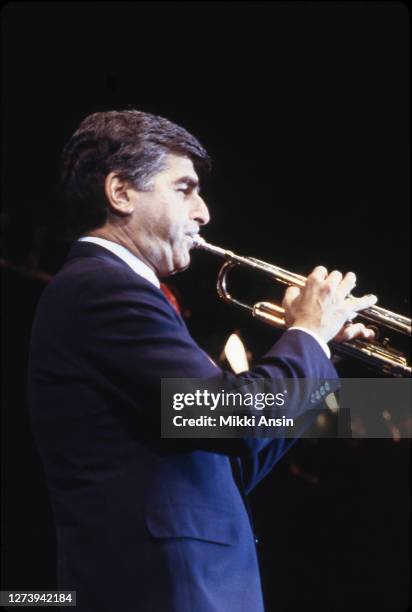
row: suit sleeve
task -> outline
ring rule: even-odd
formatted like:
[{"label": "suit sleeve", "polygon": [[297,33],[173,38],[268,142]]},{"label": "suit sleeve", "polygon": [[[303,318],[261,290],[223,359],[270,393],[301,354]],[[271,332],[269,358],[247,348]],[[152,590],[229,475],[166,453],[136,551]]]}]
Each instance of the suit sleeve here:
[{"label": "suit sleeve", "polygon": [[[90,276],[79,295],[77,306],[79,324],[84,333],[82,342],[84,354],[96,377],[110,382],[132,407],[141,412],[137,417],[159,436],[160,408],[160,382],[162,378],[200,378],[210,380],[220,388],[229,392],[239,387],[239,376],[223,371],[214,364],[192,339],[186,327],[159,290],[144,280],[132,283],[128,274],[115,274],[110,269]],[[313,406],[310,400],[322,380],[337,379],[337,373],[316,340],[299,330],[287,331],[255,367],[241,375],[242,381],[253,383],[262,379],[296,378],[307,379],[304,396],[288,397],[288,416],[297,416]],[[179,439],[179,444],[240,457],[254,456],[256,460],[248,469],[250,483],[261,478],[284,453],[289,444],[284,439],[256,438],[243,438],[238,440],[196,439],[185,441]]]}]

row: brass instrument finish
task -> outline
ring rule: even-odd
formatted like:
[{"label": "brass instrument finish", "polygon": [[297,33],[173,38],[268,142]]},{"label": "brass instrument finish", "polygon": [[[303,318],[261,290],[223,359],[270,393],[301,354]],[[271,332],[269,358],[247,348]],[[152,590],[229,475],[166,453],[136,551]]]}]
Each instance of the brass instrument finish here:
[{"label": "brass instrument finish", "polygon": [[[235,298],[229,293],[227,285],[227,276],[232,269],[238,266],[244,266],[267,275],[277,282],[290,286],[304,287],[307,279],[303,276],[290,272],[279,267],[251,257],[240,256],[229,250],[207,243],[202,237],[196,237],[194,241],[195,247],[219,256],[226,260],[218,273],[217,288],[218,295],[227,302],[248,310],[252,316],[257,318],[270,325],[281,328],[286,328],[284,317],[284,310],[280,305],[270,302],[258,302],[253,305],[247,304]],[[332,349],[336,354],[359,359],[371,367],[378,370],[384,374],[395,376],[412,376],[412,369],[403,353],[390,346],[386,339],[382,342],[356,339],[341,343],[331,342]],[[411,319],[375,305],[356,314],[377,325],[388,328],[407,336],[411,336]]]}]

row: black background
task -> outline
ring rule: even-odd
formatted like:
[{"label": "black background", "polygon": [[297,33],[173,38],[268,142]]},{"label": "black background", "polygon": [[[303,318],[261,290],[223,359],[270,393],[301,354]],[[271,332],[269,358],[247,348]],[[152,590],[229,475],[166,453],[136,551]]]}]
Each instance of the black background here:
[{"label": "black background", "polygon": [[[357,272],[359,291],[377,293],[381,305],[406,314],[410,311],[409,252],[409,16],[405,5],[395,2],[299,3],[246,2],[52,3],[9,3],[2,11],[3,70],[2,271],[3,343],[3,588],[52,588],[54,584],[54,531],[41,466],[31,437],[25,401],[25,372],[31,319],[43,282],[25,274],[27,270],[55,273],[69,248],[59,237],[58,162],[62,146],[86,114],[99,110],[133,108],[163,115],[193,131],[214,158],[214,172],[204,180],[203,191],[213,219],[203,233],[209,241],[280,265],[306,275],[316,264]],[[320,611],[361,610],[404,611],[409,600],[409,443],[405,440],[301,440],[252,496],[267,610],[296,611],[313,605]],[[214,288],[218,262],[201,253],[194,255],[192,268],[169,283],[180,295],[194,337],[217,359],[227,336],[237,328],[255,358],[268,348],[277,334],[218,301]],[[359,368],[350,374],[368,375]]]}]

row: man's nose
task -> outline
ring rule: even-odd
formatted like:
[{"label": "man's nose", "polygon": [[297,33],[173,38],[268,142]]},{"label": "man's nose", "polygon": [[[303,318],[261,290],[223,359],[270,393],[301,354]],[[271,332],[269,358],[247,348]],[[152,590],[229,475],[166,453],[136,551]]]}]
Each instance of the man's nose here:
[{"label": "man's nose", "polygon": [[196,202],[193,210],[193,214],[192,218],[197,221],[201,225],[206,225],[210,220],[210,216],[208,208],[206,204],[202,198],[196,193]]}]

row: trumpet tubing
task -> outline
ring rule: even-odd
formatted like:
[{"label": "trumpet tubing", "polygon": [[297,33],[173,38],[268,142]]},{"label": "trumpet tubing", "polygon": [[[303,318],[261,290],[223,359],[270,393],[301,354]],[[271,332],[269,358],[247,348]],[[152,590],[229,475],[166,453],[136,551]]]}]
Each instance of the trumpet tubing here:
[{"label": "trumpet tubing", "polygon": [[[238,266],[244,266],[267,275],[275,281],[288,286],[304,287],[307,281],[305,277],[252,257],[245,257],[206,242],[203,238],[197,236],[194,242],[194,247],[224,258],[225,260],[218,274],[217,287],[218,294],[223,300],[248,310],[253,317],[257,318],[270,325],[281,328],[285,328],[284,310],[280,305],[270,302],[258,302],[251,305],[234,298],[229,292],[227,285],[227,276],[232,269]],[[342,343],[331,343],[335,353],[359,359],[368,365],[379,370],[383,373],[395,376],[411,376],[412,370],[402,352],[392,347],[386,339],[382,342],[356,339],[351,341]],[[411,319],[407,317],[375,305],[357,313],[362,317],[376,325],[393,330],[403,335],[411,336]]]}]

